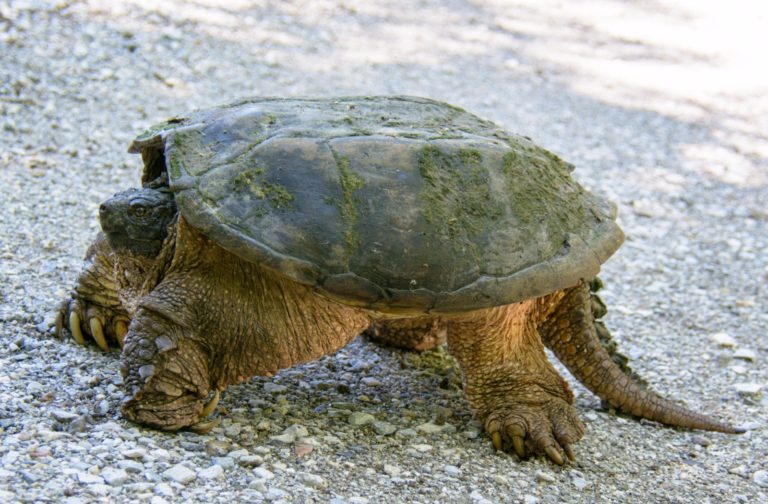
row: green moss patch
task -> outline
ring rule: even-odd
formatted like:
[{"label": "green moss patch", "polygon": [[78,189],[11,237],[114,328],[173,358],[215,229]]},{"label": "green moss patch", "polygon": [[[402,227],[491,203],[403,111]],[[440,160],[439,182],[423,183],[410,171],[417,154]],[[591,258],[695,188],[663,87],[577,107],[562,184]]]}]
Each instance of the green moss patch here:
[{"label": "green moss patch", "polygon": [[457,252],[468,250],[479,261],[480,255],[477,244],[473,238],[485,232],[503,213],[502,205],[492,197],[487,168],[482,163],[482,155],[477,149],[461,149],[451,152],[446,152],[434,146],[427,146],[421,151],[419,159],[419,171],[425,183],[424,187],[420,195],[424,206],[424,219],[434,228],[434,232],[442,241],[452,243]]},{"label": "green moss patch", "polygon": [[267,201],[273,209],[289,208],[293,202],[294,198],[283,185],[265,180],[263,176],[264,171],[261,167],[256,167],[239,173],[233,180],[233,189],[235,192],[242,193],[246,192],[258,199]]}]

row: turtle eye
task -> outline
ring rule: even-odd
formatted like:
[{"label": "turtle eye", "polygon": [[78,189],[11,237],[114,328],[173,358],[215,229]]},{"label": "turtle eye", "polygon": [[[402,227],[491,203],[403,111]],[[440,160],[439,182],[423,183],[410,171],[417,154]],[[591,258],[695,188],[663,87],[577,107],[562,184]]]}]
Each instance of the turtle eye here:
[{"label": "turtle eye", "polygon": [[148,213],[148,209],[145,205],[138,203],[132,203],[129,208],[129,213],[132,217],[141,218],[145,218]]}]

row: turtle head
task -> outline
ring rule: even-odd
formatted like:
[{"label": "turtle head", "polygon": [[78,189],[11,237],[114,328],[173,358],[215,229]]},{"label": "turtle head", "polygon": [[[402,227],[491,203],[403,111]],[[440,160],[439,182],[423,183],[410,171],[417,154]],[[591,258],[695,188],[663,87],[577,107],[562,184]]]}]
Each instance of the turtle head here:
[{"label": "turtle head", "polygon": [[167,228],[173,219],[177,211],[173,195],[169,191],[147,188],[137,189],[133,188],[116,194],[101,204],[99,210],[101,227],[109,245],[117,252],[127,252],[146,257],[156,257],[162,248],[163,242],[167,235]]}]

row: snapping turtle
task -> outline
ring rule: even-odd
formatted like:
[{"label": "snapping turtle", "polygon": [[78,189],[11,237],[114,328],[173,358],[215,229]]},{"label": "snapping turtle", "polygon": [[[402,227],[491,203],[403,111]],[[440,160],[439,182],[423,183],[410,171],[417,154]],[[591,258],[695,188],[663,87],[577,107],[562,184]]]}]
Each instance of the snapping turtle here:
[{"label": "snapping turtle", "polygon": [[573,456],[572,446],[585,431],[573,408],[573,393],[545,357],[545,345],[592,391],[622,412],[676,426],[734,432],[739,430],[657,396],[633,379],[600,343],[602,304],[589,287],[601,265],[624,241],[611,204],[581,188],[570,176],[572,166],[524,137],[509,134],[493,124],[445,103],[410,97],[347,97],[334,99],[250,99],[163,122],[134,139],[129,151],[141,153],[144,164],[142,187],[118,193],[99,207],[102,232],[91,246],[71,298],[63,303],[57,321],[57,334],[66,326],[81,345],[89,336],[104,350],[111,344],[122,346],[121,367],[127,394],[121,410],[128,419],[168,431],[202,424],[226,386],[332,353],[366,330],[375,339],[406,348],[423,349],[445,342],[460,364],[466,396],[477,418],[483,422],[495,448],[526,454],[544,454],[559,465]]}]

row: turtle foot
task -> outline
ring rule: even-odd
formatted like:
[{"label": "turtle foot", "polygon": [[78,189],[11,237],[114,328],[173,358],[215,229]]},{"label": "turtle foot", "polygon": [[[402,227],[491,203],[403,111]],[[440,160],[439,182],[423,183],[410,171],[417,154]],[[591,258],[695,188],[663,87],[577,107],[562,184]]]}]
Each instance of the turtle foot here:
[{"label": "turtle foot", "polygon": [[56,317],[55,328],[55,334],[62,340],[65,327],[77,343],[81,345],[86,345],[89,339],[94,341],[102,350],[107,351],[110,346],[116,346],[123,347],[125,335],[127,334],[130,321],[126,315],[118,311],[95,304],[81,298],[73,297],[61,303]]},{"label": "turtle foot", "polygon": [[572,445],[584,435],[584,427],[571,405],[561,398],[549,396],[539,398],[527,397],[523,400],[514,402],[510,401],[506,404],[496,408],[485,420],[485,428],[491,438],[494,448],[499,451],[514,451],[520,458],[541,454],[545,455],[553,462],[559,465],[565,464],[565,457],[574,462],[575,456]]}]

